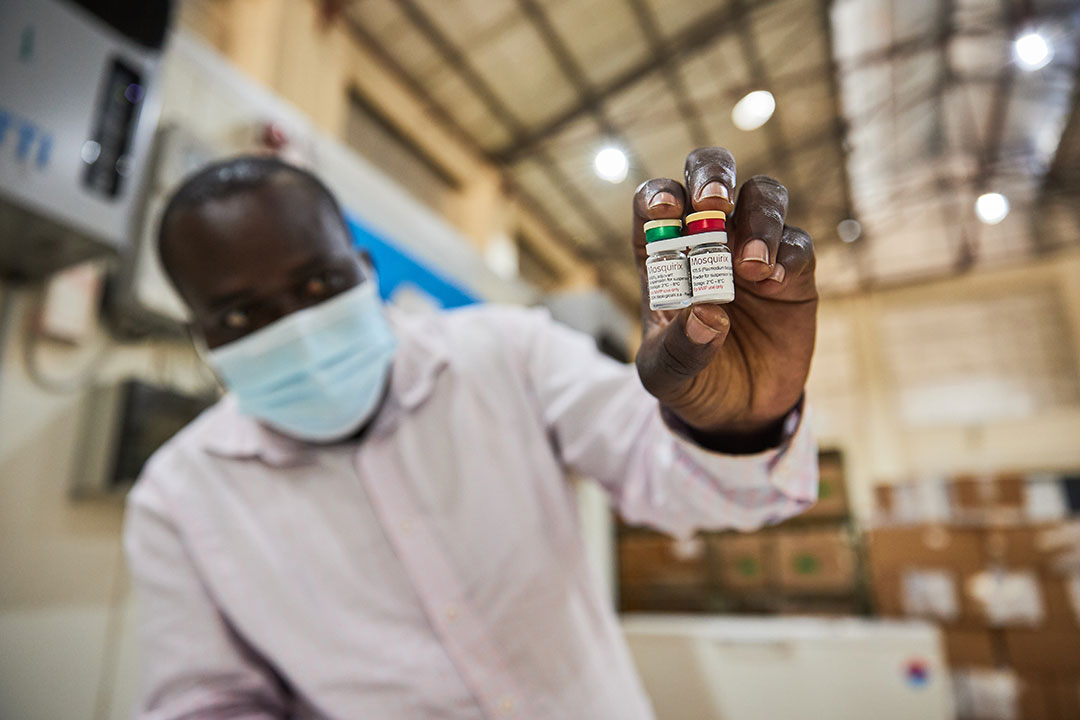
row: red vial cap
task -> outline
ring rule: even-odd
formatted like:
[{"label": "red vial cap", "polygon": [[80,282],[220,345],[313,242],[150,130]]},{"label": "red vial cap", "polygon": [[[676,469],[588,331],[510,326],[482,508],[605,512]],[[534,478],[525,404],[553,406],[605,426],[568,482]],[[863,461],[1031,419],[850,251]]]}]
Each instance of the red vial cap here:
[{"label": "red vial cap", "polygon": [[712,231],[726,231],[726,214],[721,211],[700,211],[691,214],[686,217],[685,230],[685,234],[689,235]]}]

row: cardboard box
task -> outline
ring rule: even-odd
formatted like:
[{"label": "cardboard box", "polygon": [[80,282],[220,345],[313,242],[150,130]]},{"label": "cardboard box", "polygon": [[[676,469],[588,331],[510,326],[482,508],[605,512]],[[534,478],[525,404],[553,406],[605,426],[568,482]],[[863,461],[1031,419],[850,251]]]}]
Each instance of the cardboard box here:
[{"label": "cardboard box", "polygon": [[790,529],[775,533],[777,578],[778,584],[782,589],[792,592],[825,593],[852,591],[855,580],[855,563],[854,552],[847,534],[843,529],[799,530]]},{"label": "cardboard box", "polygon": [[997,667],[997,660],[996,643],[1000,640],[999,631],[980,629],[958,629],[946,628],[943,632],[943,639],[947,663],[951,667]]},{"label": "cardboard box", "polygon": [[886,617],[903,617],[905,613],[901,597],[901,579],[898,571],[886,571],[871,575],[871,591],[875,614]]},{"label": "cardboard box", "polygon": [[918,482],[876,486],[875,491],[875,522],[881,526],[892,525],[908,525],[926,523],[944,523],[950,521],[951,513],[948,489],[943,481],[935,478],[926,478]]},{"label": "cardboard box", "polygon": [[663,535],[650,533],[634,533],[621,536],[618,540],[618,568],[620,585],[705,585],[707,581],[707,568],[703,540],[696,538],[686,544],[681,545],[671,538]]},{"label": "cardboard box", "polygon": [[714,576],[725,589],[758,589],[767,587],[773,579],[772,564],[772,549],[773,541],[771,536],[758,533],[745,535],[741,534],[726,534],[709,537],[709,554]]},{"label": "cardboard box", "polygon": [[1057,710],[1056,687],[1052,681],[1047,681],[1044,676],[1021,674],[1019,678],[1018,691],[1018,720],[1059,720],[1059,715]]},{"label": "cardboard box", "polygon": [[1080,674],[1080,631],[1075,631],[1056,629],[1029,629],[1012,628],[1004,630],[1004,637],[1007,656],[1010,663],[1019,670],[1027,672],[1059,672]]},{"label": "cardboard box", "polygon": [[1061,720],[1075,720],[1080,717],[1080,676],[1058,675],[1052,680],[1054,692],[1054,699],[1057,712],[1057,717]]},{"label": "cardboard box", "polygon": [[849,513],[846,491],[845,477],[841,453],[834,451],[824,451],[819,454],[819,475],[818,498],[814,505],[799,516],[804,519],[827,518],[845,518]]},{"label": "cardboard box", "polygon": [[979,571],[984,566],[983,538],[980,530],[940,525],[914,525],[916,526],[879,528],[869,531],[866,536],[870,564],[872,569],[893,570],[914,566],[947,568],[963,575]]},{"label": "cardboard box", "polygon": [[1039,540],[1048,532],[1062,525],[1058,523],[1045,523],[1011,528],[993,528],[985,530],[985,554],[988,562],[1011,568],[1031,568],[1043,570],[1052,569],[1055,553],[1043,547]]},{"label": "cardboard box", "polygon": [[893,485],[880,484],[873,488],[874,505],[875,515],[888,518],[893,514],[895,507],[895,494]]},{"label": "cardboard box", "polygon": [[653,584],[649,585],[624,585],[619,588],[619,612],[669,612],[692,613],[713,611],[709,589],[703,584],[692,585],[684,584],[674,585]]},{"label": "cardboard box", "polygon": [[1080,575],[1074,575],[1064,576],[1051,573],[1042,573],[1041,582],[1046,608],[1046,626],[1065,629],[1080,630]]},{"label": "cardboard box", "polygon": [[1025,504],[1025,489],[1026,479],[1021,475],[1002,475],[994,477],[958,477],[951,482],[951,496],[955,508],[962,511],[1001,508],[1023,509]]}]

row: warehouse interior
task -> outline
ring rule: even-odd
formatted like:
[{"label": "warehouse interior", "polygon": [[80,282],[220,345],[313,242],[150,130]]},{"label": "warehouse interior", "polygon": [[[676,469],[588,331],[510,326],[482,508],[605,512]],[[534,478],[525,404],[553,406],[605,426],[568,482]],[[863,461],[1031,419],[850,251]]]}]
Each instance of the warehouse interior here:
[{"label": "warehouse interior", "polygon": [[[813,236],[818,293],[817,339],[804,398],[819,448],[817,504],[789,520],[751,532],[709,531],[678,539],[619,518],[589,477],[572,479],[592,579],[615,610],[655,718],[677,720],[921,718],[928,720],[1077,720],[1080,710],[1080,7],[1074,0],[180,0],[110,16],[102,2],[5,0],[0,10],[0,124],[0,718],[133,718],[141,667],[138,604],[123,548],[125,497],[150,454],[223,394],[186,328],[190,315],[162,270],[154,239],[168,198],[189,174],[211,161],[240,153],[272,154],[317,173],[339,198],[350,227],[374,259],[384,299],[405,314],[483,303],[546,307],[555,319],[592,336],[605,354],[631,364],[641,342],[643,284],[631,241],[634,189],[652,177],[683,179],[683,160],[695,147],[726,146],[737,160],[737,183],[762,174],[779,179],[791,196],[786,220]],[[138,92],[112,176],[99,170],[110,149],[98,95],[117,78]]]}]

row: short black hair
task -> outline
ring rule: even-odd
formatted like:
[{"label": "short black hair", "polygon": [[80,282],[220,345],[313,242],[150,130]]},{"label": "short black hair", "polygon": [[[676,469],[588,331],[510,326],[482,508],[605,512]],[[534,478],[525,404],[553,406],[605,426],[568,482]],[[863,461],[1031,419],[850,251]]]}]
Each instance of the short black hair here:
[{"label": "short black hair", "polygon": [[208,164],[185,179],[169,199],[162,214],[158,229],[157,240],[159,256],[168,271],[164,250],[168,227],[177,213],[195,208],[208,202],[263,188],[284,177],[311,191],[320,202],[325,202],[344,223],[344,215],[336,198],[327,186],[312,172],[271,155],[241,155]]}]

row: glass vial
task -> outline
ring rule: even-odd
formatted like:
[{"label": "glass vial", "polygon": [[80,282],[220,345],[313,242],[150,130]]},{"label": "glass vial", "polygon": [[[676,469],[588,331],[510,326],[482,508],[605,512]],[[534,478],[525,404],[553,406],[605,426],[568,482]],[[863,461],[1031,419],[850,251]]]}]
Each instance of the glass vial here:
[{"label": "glass vial", "polygon": [[687,215],[687,239],[690,249],[688,256],[690,270],[693,304],[704,303],[724,304],[734,301],[734,284],[732,256],[727,245],[726,214],[720,211],[703,211]]},{"label": "glass vial", "polygon": [[692,297],[690,282],[688,260],[685,250],[686,242],[681,236],[681,220],[656,220],[645,223],[646,246],[647,258],[645,262],[650,305],[651,310],[679,309],[689,306]]}]

